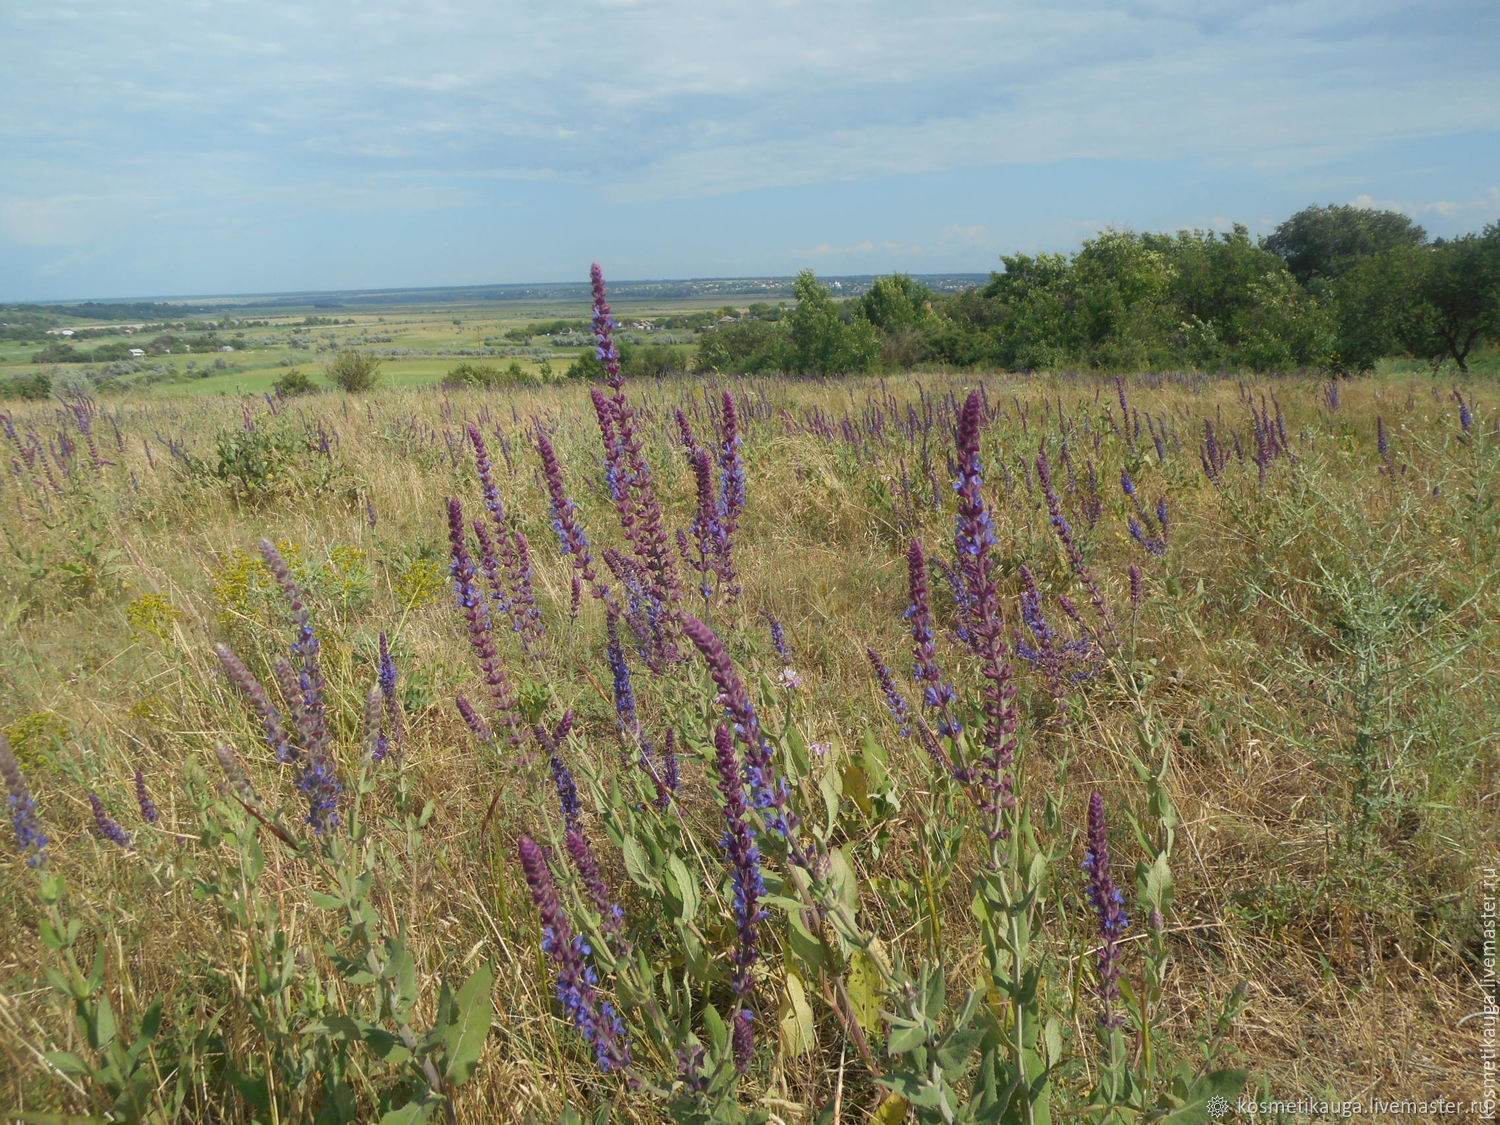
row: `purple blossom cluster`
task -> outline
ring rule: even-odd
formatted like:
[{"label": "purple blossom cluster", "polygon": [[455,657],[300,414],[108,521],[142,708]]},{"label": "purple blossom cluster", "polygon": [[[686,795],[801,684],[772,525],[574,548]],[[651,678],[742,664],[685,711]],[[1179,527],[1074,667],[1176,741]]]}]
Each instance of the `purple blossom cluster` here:
[{"label": "purple blossom cluster", "polygon": [[29,867],[39,867],[44,863],[49,839],[43,830],[36,805],[8,739],[4,733],[0,731],[0,779],[4,780],[10,822],[20,851]]},{"label": "purple blossom cluster", "polygon": [[715,759],[726,827],[721,846],[730,869],[734,890],[734,908],[738,941],[732,957],[734,968],[732,985],[738,1005],[733,1021],[732,1042],[737,1064],[742,1072],[746,1070],[754,1051],[753,1012],[754,979],[751,972],[759,956],[759,926],[767,914],[759,905],[766,892],[762,869],[762,857],[749,821],[740,765],[734,750],[734,736],[726,725],[720,724],[715,727]]},{"label": "purple blossom cluster", "polygon": [[1102,794],[1093,793],[1088,812],[1086,854],[1082,866],[1087,874],[1086,895],[1097,917],[1100,942],[1096,958],[1099,981],[1098,994],[1102,1011],[1099,1023],[1106,1028],[1123,1027],[1124,1017],[1117,1009],[1120,998],[1119,980],[1122,972],[1122,953],[1121,936],[1128,925],[1124,895],[1115,884],[1111,873],[1108,833]]},{"label": "purple blossom cluster", "polygon": [[505,726],[511,743],[516,746],[522,739],[516,699],[509,677],[496,651],[487,597],[478,587],[478,579],[467,544],[462,506],[458,499],[451,498],[447,501],[451,558],[451,572],[456,600],[463,617],[471,646],[478,660],[493,712]]},{"label": "purple blossom cluster", "polygon": [[556,996],[563,1010],[575,1027],[594,1050],[597,1063],[605,1073],[630,1071],[632,1063],[629,1042],[622,1019],[612,1003],[599,995],[597,974],[591,962],[592,950],[585,935],[576,934],[560,902],[548,862],[541,848],[528,836],[523,835],[518,842],[518,852],[532,898],[540,916],[542,929],[542,948],[552,959],[556,972]]},{"label": "purple blossom cluster", "polygon": [[1166,555],[1169,537],[1168,508],[1164,497],[1157,499],[1154,520],[1144,505],[1128,469],[1121,468],[1121,487],[1134,509],[1134,514],[1128,517],[1128,527],[1132,538],[1154,557]]},{"label": "purple blossom cluster", "polygon": [[1014,675],[1007,655],[992,548],[997,544],[993,522],[984,499],[980,440],[985,411],[980,391],[973,391],[964,404],[956,433],[958,513],[955,540],[959,547],[958,567],[969,595],[969,637],[981,664],[985,725],[980,737],[982,752],[976,769],[981,791],[978,802],[990,821],[987,831],[992,841],[1008,835],[1007,813],[1015,805],[1013,770],[1016,723]]}]

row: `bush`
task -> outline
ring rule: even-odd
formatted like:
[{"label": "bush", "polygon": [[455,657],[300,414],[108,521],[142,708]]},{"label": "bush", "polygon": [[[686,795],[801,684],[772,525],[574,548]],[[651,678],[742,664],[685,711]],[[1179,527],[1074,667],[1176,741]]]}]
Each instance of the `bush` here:
[{"label": "bush", "polygon": [[36,372],[28,374],[16,376],[0,381],[0,398],[18,398],[24,400],[39,400],[47,398],[51,392],[52,378],[47,372]]},{"label": "bush", "polygon": [[379,359],[366,353],[351,349],[340,351],[334,360],[326,366],[327,377],[336,386],[350,394],[372,390],[378,382]]},{"label": "bush", "polygon": [[455,387],[495,388],[505,386],[523,386],[533,384],[536,380],[527,373],[518,362],[513,361],[504,369],[485,364],[462,363],[450,370],[443,380],[444,386]]},{"label": "bush", "polygon": [[278,397],[285,398],[317,392],[317,386],[307,374],[299,369],[294,369],[287,372],[276,380],[273,384],[273,391]]}]

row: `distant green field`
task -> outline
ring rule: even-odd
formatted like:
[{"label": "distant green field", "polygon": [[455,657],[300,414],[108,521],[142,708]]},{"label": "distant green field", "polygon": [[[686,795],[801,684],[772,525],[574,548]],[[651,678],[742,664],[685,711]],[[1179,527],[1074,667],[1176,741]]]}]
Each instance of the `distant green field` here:
[{"label": "distant green field", "polygon": [[[288,305],[187,316],[169,327],[65,337],[48,336],[48,343],[68,344],[83,353],[109,344],[147,350],[146,358],[120,362],[114,385],[159,396],[260,394],[269,391],[277,379],[295,368],[324,383],[323,370],[340,349],[355,348],[381,357],[381,382],[394,388],[436,382],[464,362],[504,367],[517,362],[528,373],[537,373],[545,360],[560,376],[589,345],[551,346],[546,336],[512,340],[506,333],[524,326],[566,321],[583,331],[588,323],[578,304],[560,300],[399,304],[388,307],[361,305],[358,309],[299,306],[290,298]],[[0,381],[41,371],[99,379],[112,369],[112,363],[33,363],[33,358],[47,343],[0,341]],[[715,310],[729,303],[721,297],[690,297],[641,301],[623,297],[615,305],[622,324]],[[209,324],[222,344],[211,351],[183,351],[180,345],[165,355],[151,343],[165,333],[185,342],[200,339]],[[692,332],[637,334],[642,343],[666,335],[684,353],[691,351]],[[234,351],[216,350],[227,343]]]}]

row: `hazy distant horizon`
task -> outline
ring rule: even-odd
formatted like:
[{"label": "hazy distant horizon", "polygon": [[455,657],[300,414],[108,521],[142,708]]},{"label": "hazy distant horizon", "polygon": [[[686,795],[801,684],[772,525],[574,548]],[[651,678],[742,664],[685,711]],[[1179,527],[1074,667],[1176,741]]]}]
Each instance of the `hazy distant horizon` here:
[{"label": "hazy distant horizon", "polygon": [[[0,299],[0,303],[13,306],[99,304],[150,302],[159,303],[203,303],[263,300],[274,298],[371,296],[431,293],[435,295],[463,291],[542,288],[555,289],[576,289],[585,296],[591,290],[586,271],[583,280],[531,280],[515,282],[486,282],[442,285],[357,287],[339,289],[303,288],[249,292],[219,292],[156,294],[122,294],[14,299]],[[631,289],[642,286],[768,282],[782,282],[789,288],[796,274],[748,275],[726,275],[680,277],[606,279],[612,291],[628,295]],[[922,281],[941,279],[983,281],[995,271],[939,271],[924,273],[895,270]],[[871,273],[818,275],[826,283],[867,281],[882,275]]]}]

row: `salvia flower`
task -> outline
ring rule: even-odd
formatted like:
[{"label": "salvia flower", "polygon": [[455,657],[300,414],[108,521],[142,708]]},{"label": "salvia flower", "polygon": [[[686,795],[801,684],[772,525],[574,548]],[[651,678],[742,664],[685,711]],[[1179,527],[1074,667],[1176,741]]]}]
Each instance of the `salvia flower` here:
[{"label": "salvia flower", "polygon": [[589,961],[591,951],[583,935],[576,935],[559,899],[547,861],[540,847],[528,836],[522,835],[518,844],[519,855],[531,895],[540,915],[543,935],[542,948],[552,959],[557,972],[556,997],[574,1026],[594,1049],[597,1062],[603,1072],[628,1071],[631,1065],[630,1049],[622,1021],[608,1001],[602,1001],[597,991],[597,975]]},{"label": "salvia flower", "polygon": [[623,932],[624,914],[622,909],[614,900],[595,859],[590,842],[585,834],[577,826],[566,829],[565,842],[570,858],[591,903],[600,916],[602,929],[617,939]]},{"label": "salvia flower", "polygon": [[[983,496],[980,454],[980,432],[984,418],[983,399],[977,390],[970,395],[961,412],[956,435],[958,511],[956,542],[959,547],[959,565],[969,592],[970,642],[981,661],[985,724],[980,740],[983,751],[976,771],[981,787],[979,805],[991,820],[986,832],[992,842],[1007,836],[1006,814],[1015,804],[1012,769],[1018,720],[1014,704],[1014,676],[1007,654],[992,552],[997,543],[992,522]],[[1056,518],[1061,516],[1049,486],[1045,486]]]},{"label": "salvia flower", "polygon": [[520,742],[520,734],[516,698],[508,676],[495,648],[490,616],[483,596],[478,587],[477,578],[466,540],[462,505],[457,498],[449,498],[448,509],[452,563],[451,570],[456,598],[463,615],[471,646],[477,657],[494,712],[506,725],[512,745]]},{"label": "salvia flower", "polygon": [[809,858],[796,837],[800,821],[789,807],[790,789],[776,769],[755,709],[722,641],[710,628],[693,616],[684,614],[682,630],[700,651],[720,692],[722,704],[746,750],[744,772],[754,804],[763,812],[767,825],[786,842],[793,862],[805,867],[809,865]]},{"label": "salvia flower", "polygon": [[759,904],[766,891],[762,869],[762,857],[749,822],[740,766],[735,754],[733,736],[727,726],[719,724],[715,731],[716,762],[726,827],[721,844],[734,884],[734,907],[738,942],[732,957],[734,965],[733,984],[738,1004],[734,1022],[733,1045],[737,1065],[742,1073],[747,1069],[754,1050],[752,1002],[754,989],[753,967],[759,957],[759,927],[766,914]]},{"label": "salvia flower", "polygon": [[107,811],[100,797],[94,791],[89,791],[88,796],[97,832],[100,837],[109,841],[123,849],[129,849],[133,847],[130,836]]},{"label": "salvia flower", "polygon": [[225,776],[225,787],[244,803],[253,805],[259,803],[259,797],[242,762],[232,748],[225,744],[219,743],[214,746],[215,756]]},{"label": "salvia flower", "polygon": [[878,653],[872,648],[867,648],[866,653],[871,663],[902,737],[912,737],[912,718],[909,704],[896,686],[890,670]]},{"label": "salvia flower", "polygon": [[142,819],[147,823],[156,823],[159,819],[159,811],[147,788],[145,776],[141,769],[136,769],[134,773],[134,782],[136,798]]},{"label": "salvia flower", "polygon": [[955,690],[944,678],[937,662],[929,577],[926,559],[920,540],[913,539],[908,550],[908,568],[910,601],[905,615],[910,623],[913,641],[913,676],[922,686],[924,706],[938,714],[938,733],[945,736],[956,736],[962,726],[952,716],[952,706],[955,700]]},{"label": "salvia flower", "polygon": [[282,721],[281,713],[273,704],[266,690],[232,650],[224,644],[216,644],[215,651],[228,678],[249,703],[260,720],[266,741],[280,763],[289,763],[300,757],[299,751],[293,746]]},{"label": "salvia flower", "polygon": [[790,666],[793,661],[791,649],[786,639],[783,624],[768,610],[762,610],[761,615],[767,622],[773,647],[785,666]]},{"label": "salvia flower", "polygon": [[37,808],[7,737],[0,732],[0,777],[4,780],[11,823],[19,849],[30,867],[40,867],[45,861],[45,849],[49,840],[42,828]]},{"label": "salvia flower", "polygon": [[1098,920],[1100,943],[1097,953],[1099,984],[1098,994],[1102,1009],[1100,1024],[1107,1028],[1123,1027],[1123,1015],[1117,1011],[1120,995],[1119,981],[1122,971],[1121,961],[1123,954],[1120,938],[1128,924],[1123,893],[1114,883],[1110,869],[1109,841],[1102,794],[1094,793],[1088,811],[1087,849],[1083,867],[1087,874],[1086,894]]}]

